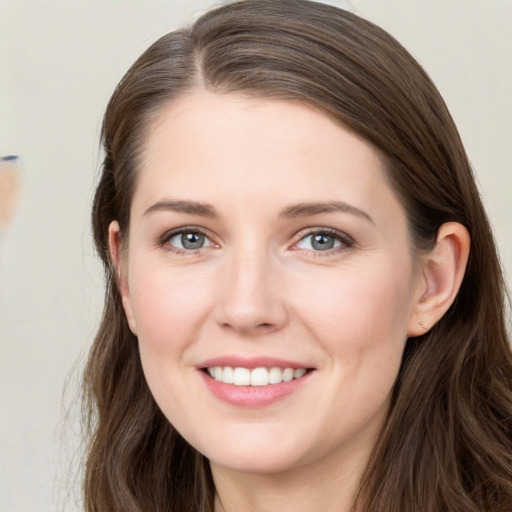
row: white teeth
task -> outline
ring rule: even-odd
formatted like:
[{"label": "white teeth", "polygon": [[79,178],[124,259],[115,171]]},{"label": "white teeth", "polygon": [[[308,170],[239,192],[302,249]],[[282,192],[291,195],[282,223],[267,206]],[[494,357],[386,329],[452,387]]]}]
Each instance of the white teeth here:
[{"label": "white teeth", "polygon": [[269,374],[267,368],[256,368],[251,371],[251,386],[264,386],[268,385],[269,381]]},{"label": "white teeth", "polygon": [[286,368],[283,372],[283,381],[286,382],[293,380],[294,374],[294,370],[291,368]]},{"label": "white teeth", "polygon": [[251,369],[240,367],[223,367],[217,366],[207,368],[208,374],[217,381],[228,384],[232,384],[240,386],[266,386],[270,384],[278,384],[282,382],[288,382],[294,379],[302,378],[308,371],[304,368],[297,369],[273,367],[269,368],[262,367]]},{"label": "white teeth", "polygon": [[224,367],[223,372],[223,377],[222,381],[225,383],[232,384],[234,381],[234,372],[233,368],[229,367]]},{"label": "white teeth", "polygon": [[251,381],[251,373],[250,369],[238,367],[234,369],[233,384],[240,386],[243,385],[250,385]]},{"label": "white teeth", "polygon": [[294,371],[294,378],[296,379],[301,377],[306,374],[306,369],[301,368]]},{"label": "white teeth", "polygon": [[278,384],[282,382],[282,373],[283,373],[281,369],[277,367],[274,367],[270,369],[269,374],[269,383],[272,384]]}]

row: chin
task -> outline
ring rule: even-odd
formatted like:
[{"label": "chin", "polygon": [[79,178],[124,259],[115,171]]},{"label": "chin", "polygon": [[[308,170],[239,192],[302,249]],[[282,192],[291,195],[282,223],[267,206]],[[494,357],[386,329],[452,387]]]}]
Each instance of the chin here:
[{"label": "chin", "polygon": [[225,455],[214,458],[209,458],[211,464],[224,467],[240,473],[269,474],[283,473],[295,469],[301,465],[298,460],[291,457],[273,456],[269,453],[252,454],[252,456],[247,454],[238,452],[232,458]]},{"label": "chin", "polygon": [[303,450],[299,450],[291,444],[286,444],[281,440],[277,442],[266,441],[260,438],[260,442],[256,443],[252,442],[235,441],[214,445],[209,446],[210,449],[202,450],[200,446],[198,450],[209,459],[211,464],[225,467],[237,472],[267,474],[284,472],[299,467],[307,462],[307,455]]}]

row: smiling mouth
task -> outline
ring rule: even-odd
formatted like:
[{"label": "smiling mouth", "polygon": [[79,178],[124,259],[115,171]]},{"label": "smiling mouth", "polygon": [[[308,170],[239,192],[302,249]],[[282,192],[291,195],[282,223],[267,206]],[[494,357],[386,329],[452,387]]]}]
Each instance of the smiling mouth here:
[{"label": "smiling mouth", "polygon": [[261,367],[251,369],[242,367],[217,366],[202,369],[213,379],[226,384],[232,384],[236,386],[248,386],[259,387],[279,384],[283,382],[289,382],[296,379],[300,379],[312,370],[303,367],[298,369],[273,367],[269,368]]}]

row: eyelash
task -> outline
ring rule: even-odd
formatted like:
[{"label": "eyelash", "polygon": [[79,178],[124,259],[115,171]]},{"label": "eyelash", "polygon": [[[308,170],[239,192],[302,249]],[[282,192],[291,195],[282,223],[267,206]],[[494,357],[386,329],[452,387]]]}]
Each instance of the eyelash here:
[{"label": "eyelash", "polygon": [[[310,252],[319,257],[326,257],[345,251],[355,245],[354,240],[347,234],[331,228],[311,228],[298,234],[299,240],[293,244],[292,249],[294,250]],[[193,255],[197,254],[206,247],[215,246],[215,244],[204,230],[195,226],[186,226],[181,228],[167,232],[158,239],[157,245],[161,247],[165,247],[170,251],[178,255]],[[183,234],[198,234],[205,237],[211,244],[195,249],[183,249],[170,244],[169,241],[173,238]],[[340,246],[328,249],[324,251],[312,249],[304,249],[296,247],[301,242],[314,235],[324,235],[331,238],[340,243]]]},{"label": "eyelash", "polygon": [[[308,230],[304,231],[299,234],[299,240],[294,244],[295,250],[302,250],[313,253],[315,257],[327,257],[336,255],[349,249],[355,245],[354,240],[347,234],[331,228],[309,228]],[[333,248],[323,251],[312,249],[302,249],[295,246],[314,235],[325,235],[341,243],[338,247]]]},{"label": "eyelash", "polygon": [[169,241],[173,238],[182,234],[198,234],[203,236],[210,241],[211,245],[216,245],[210,238],[206,232],[200,228],[193,226],[185,226],[185,227],[174,230],[167,232],[161,237],[158,239],[157,244],[158,246],[163,247],[177,255],[185,255],[185,256],[198,254],[202,250],[205,248],[204,246],[197,249],[183,249],[170,244],[169,245]]}]

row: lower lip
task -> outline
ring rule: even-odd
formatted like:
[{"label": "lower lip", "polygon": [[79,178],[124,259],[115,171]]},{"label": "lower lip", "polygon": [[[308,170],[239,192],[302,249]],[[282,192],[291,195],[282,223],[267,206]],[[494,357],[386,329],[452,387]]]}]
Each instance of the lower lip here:
[{"label": "lower lip", "polygon": [[309,381],[313,372],[311,371],[307,373],[302,377],[288,382],[283,382],[279,384],[273,384],[265,386],[238,386],[217,381],[209,376],[203,371],[199,371],[201,377],[212,394],[224,402],[238,407],[255,408],[268,406],[280,400],[293,393],[308,381]]}]

